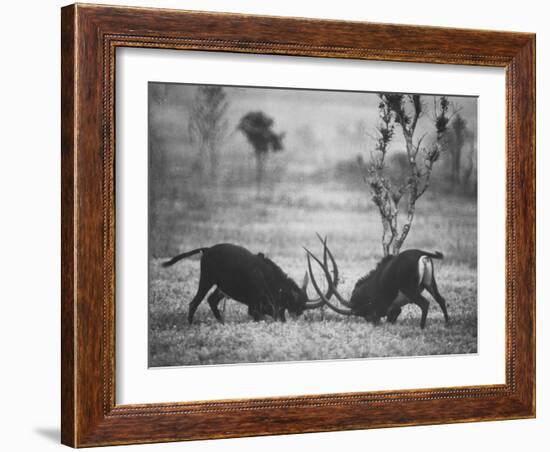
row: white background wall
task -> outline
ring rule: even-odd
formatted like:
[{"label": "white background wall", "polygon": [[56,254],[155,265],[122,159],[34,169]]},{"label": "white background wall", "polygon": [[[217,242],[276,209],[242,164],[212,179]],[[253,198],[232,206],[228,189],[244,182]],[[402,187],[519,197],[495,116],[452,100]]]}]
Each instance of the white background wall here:
[{"label": "white background wall", "polygon": [[[60,449],[59,441],[60,293],[60,203],[59,44],[60,8],[65,2],[28,0],[7,2],[2,4],[0,91],[0,189],[2,212],[0,223],[0,298],[3,308],[0,326],[2,371],[0,378],[0,448],[11,451],[21,450],[38,451]],[[550,310],[545,302],[549,290],[548,265],[542,257],[550,242],[545,232],[550,226],[547,200],[550,195],[550,177],[543,177],[550,164],[548,136],[542,126],[550,121],[547,108],[550,104],[550,33],[547,29],[548,13],[543,2],[534,0],[489,2],[465,0],[458,2],[394,0],[390,2],[364,2],[341,0],[328,2],[288,0],[265,2],[258,0],[219,0],[187,1],[117,0],[118,4],[371,21],[537,32],[538,126],[538,301],[537,306],[538,354],[538,407],[536,420],[514,421],[315,434],[139,446],[129,450],[245,451],[306,450],[354,450],[460,451],[482,448],[497,450],[501,452],[523,450],[542,451],[548,448],[542,442],[550,429],[548,355],[547,348],[550,336],[545,332]]]}]

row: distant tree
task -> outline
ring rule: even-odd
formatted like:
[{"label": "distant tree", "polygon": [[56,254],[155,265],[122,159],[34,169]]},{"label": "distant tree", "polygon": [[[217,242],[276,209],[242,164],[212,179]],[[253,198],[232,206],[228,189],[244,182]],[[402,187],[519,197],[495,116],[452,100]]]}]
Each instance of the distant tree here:
[{"label": "distant tree", "polygon": [[300,126],[295,129],[295,133],[298,143],[304,148],[308,150],[313,150],[317,149],[322,145],[322,141],[318,139],[318,138],[311,124],[306,124]]},{"label": "distant tree", "polygon": [[368,135],[368,126],[365,120],[359,120],[354,122],[339,123],[336,127],[336,133],[339,140],[347,141],[349,143],[355,146],[360,146],[364,144],[364,140],[366,135]]},{"label": "distant tree", "polygon": [[269,151],[277,152],[284,150],[282,141],[286,133],[275,133],[273,130],[274,120],[270,117],[260,111],[252,111],[243,116],[237,126],[237,130],[240,130],[246,137],[249,142],[253,147],[256,159],[256,178],[257,186],[260,187],[264,178],[265,168],[265,164]]},{"label": "distant tree", "polygon": [[458,112],[454,117],[447,132],[448,148],[451,159],[451,181],[454,189],[462,183],[461,175],[461,171],[463,156],[463,149],[468,136],[467,122]]},{"label": "distant tree", "polygon": [[365,151],[365,139],[369,134],[369,130],[367,122],[362,119],[361,120],[342,122],[338,123],[335,128],[336,138],[338,141],[338,146],[341,152],[348,154],[349,153],[353,154],[359,152]]},{"label": "distant tree", "polygon": [[471,194],[477,192],[477,178],[474,172],[474,161],[476,145],[474,132],[467,128],[466,133],[466,140],[467,146],[464,147],[466,152],[463,159],[462,170],[461,183],[463,191]]},{"label": "distant tree", "polygon": [[156,83],[149,84],[149,106],[148,110],[149,120],[149,138],[148,142],[149,152],[149,188],[151,193],[150,197],[151,201],[150,218],[152,230],[156,230],[160,215],[160,200],[166,195],[169,188],[168,179],[170,164],[163,142],[162,136],[159,125],[159,117],[165,108],[168,98],[167,88],[166,84]]},{"label": "distant tree", "polygon": [[[450,104],[446,96],[434,98],[434,106],[433,119],[436,135],[431,145],[422,148],[422,143],[426,134],[416,138],[415,134],[418,121],[426,109],[420,95],[411,95],[379,93],[379,123],[376,129],[376,144],[370,160],[366,163],[359,157],[359,163],[363,169],[365,180],[370,186],[373,201],[378,208],[383,227],[382,244],[384,255],[398,254],[409,232],[415,215],[416,202],[428,189],[433,166],[437,162],[442,151],[443,139],[450,119],[449,114]],[[405,142],[408,167],[408,174],[399,182],[392,181],[387,173],[386,159],[390,144],[397,129],[401,131]],[[400,208],[404,209],[405,219],[400,219]],[[419,153],[422,149],[423,162],[419,165]],[[401,204],[404,198],[406,203]]]},{"label": "distant tree", "polygon": [[210,174],[213,178],[216,175],[218,166],[218,152],[219,144],[227,132],[227,121],[225,117],[229,105],[226,93],[223,87],[215,86],[199,86],[189,112],[190,116],[189,123],[189,134],[192,140],[197,144],[198,152],[198,167],[201,172],[204,166],[204,160],[207,156],[209,160]]}]

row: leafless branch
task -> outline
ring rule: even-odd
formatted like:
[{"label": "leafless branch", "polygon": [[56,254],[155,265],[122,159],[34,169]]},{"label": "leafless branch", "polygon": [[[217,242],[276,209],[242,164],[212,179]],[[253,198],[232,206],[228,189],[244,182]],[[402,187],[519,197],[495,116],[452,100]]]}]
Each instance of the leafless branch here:
[{"label": "leafless branch", "polygon": [[[449,108],[454,108],[445,96],[434,97],[434,114],[433,118],[436,130],[436,142],[426,149],[422,145],[428,133],[425,133],[415,140],[414,136],[418,121],[426,109],[420,95],[403,95],[387,93],[381,93],[379,107],[379,123],[376,129],[375,144],[374,148],[370,153],[370,160],[363,173],[365,181],[369,184],[373,201],[378,208],[383,226],[382,243],[384,254],[398,253],[410,231],[416,210],[416,202],[428,189],[434,163],[438,160],[442,147],[441,143],[449,121]],[[394,187],[386,173],[386,156],[395,131],[395,124],[399,125],[405,142],[409,173],[407,177],[398,187]],[[407,199],[405,215],[401,223],[399,219],[402,199]],[[418,153],[423,149],[424,163],[421,170],[417,161]]]}]

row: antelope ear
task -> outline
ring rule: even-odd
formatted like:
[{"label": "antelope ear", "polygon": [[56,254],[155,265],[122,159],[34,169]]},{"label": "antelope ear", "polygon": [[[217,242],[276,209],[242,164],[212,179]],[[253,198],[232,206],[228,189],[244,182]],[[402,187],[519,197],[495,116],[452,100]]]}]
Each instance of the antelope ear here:
[{"label": "antelope ear", "polygon": [[305,292],[307,288],[309,281],[309,276],[307,271],[306,270],[302,284],[302,290]]}]

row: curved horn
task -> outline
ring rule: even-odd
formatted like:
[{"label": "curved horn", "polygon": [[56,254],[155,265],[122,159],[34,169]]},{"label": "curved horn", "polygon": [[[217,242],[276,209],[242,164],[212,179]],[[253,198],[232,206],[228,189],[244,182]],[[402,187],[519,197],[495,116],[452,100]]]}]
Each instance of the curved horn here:
[{"label": "curved horn", "polygon": [[[320,307],[324,305],[324,301],[320,298],[316,298],[318,299],[309,299],[305,303],[305,309],[308,310],[315,309]],[[307,297],[307,287],[309,280],[309,274],[307,270],[306,270],[303,281],[301,290]]]},{"label": "curved horn", "polygon": [[[320,307],[324,305],[325,303],[321,297],[314,299],[308,299],[305,304],[305,309],[308,310],[315,309]],[[307,286],[309,279],[309,274],[307,270],[304,277],[303,287],[302,288],[303,292],[307,295]]]},{"label": "curved horn", "polygon": [[[332,298],[333,291],[333,287],[337,287],[339,275],[337,266],[335,260],[331,257],[333,272],[332,285],[329,284],[328,290],[324,296],[328,299]],[[324,300],[320,297],[313,299],[309,299],[306,303],[306,309],[314,309],[319,307],[325,304]],[[327,236],[323,239],[317,232],[316,234],[323,245],[323,259],[324,267],[328,269],[327,254]],[[307,280],[308,274],[306,270],[306,274],[304,278],[302,289],[307,296],[306,290],[308,279]]]},{"label": "curved horn", "polygon": [[323,293],[320,289],[317,283],[313,274],[310,256],[320,265],[324,272],[330,287],[333,288],[332,283],[329,271],[321,262],[320,260],[307,249],[305,249],[307,253],[307,257],[309,274],[312,284],[319,295],[323,302],[333,310],[338,313],[345,315],[353,315],[352,309],[347,310],[334,306],[329,300]]},{"label": "curved horn", "polygon": [[[343,305],[351,309],[351,303],[347,300],[343,298],[336,288],[338,284],[331,285],[329,279],[330,290]],[[334,276],[334,281],[338,282],[337,281],[339,276],[338,272],[338,268],[336,262],[332,253],[328,247],[325,241],[325,250],[328,254],[333,266]],[[326,257],[325,259],[325,268],[326,266]]]},{"label": "curved horn", "polygon": [[306,271],[304,276],[302,286],[301,288],[303,292],[306,292],[309,280],[309,276],[307,271]]},{"label": "curved horn", "polygon": [[[317,234],[318,238],[320,239],[323,244],[324,248],[324,257],[322,265],[314,255],[312,255],[327,274],[328,270],[327,259],[327,254],[331,261],[333,269],[333,279],[328,279],[329,285],[329,289],[324,297],[331,298],[333,293],[339,301],[341,303],[348,308],[351,308],[351,303],[347,300],[338,292],[337,287],[339,276],[339,271],[334,257],[327,244],[327,237],[323,240],[319,234]],[[333,284],[330,283],[333,281]]]}]

